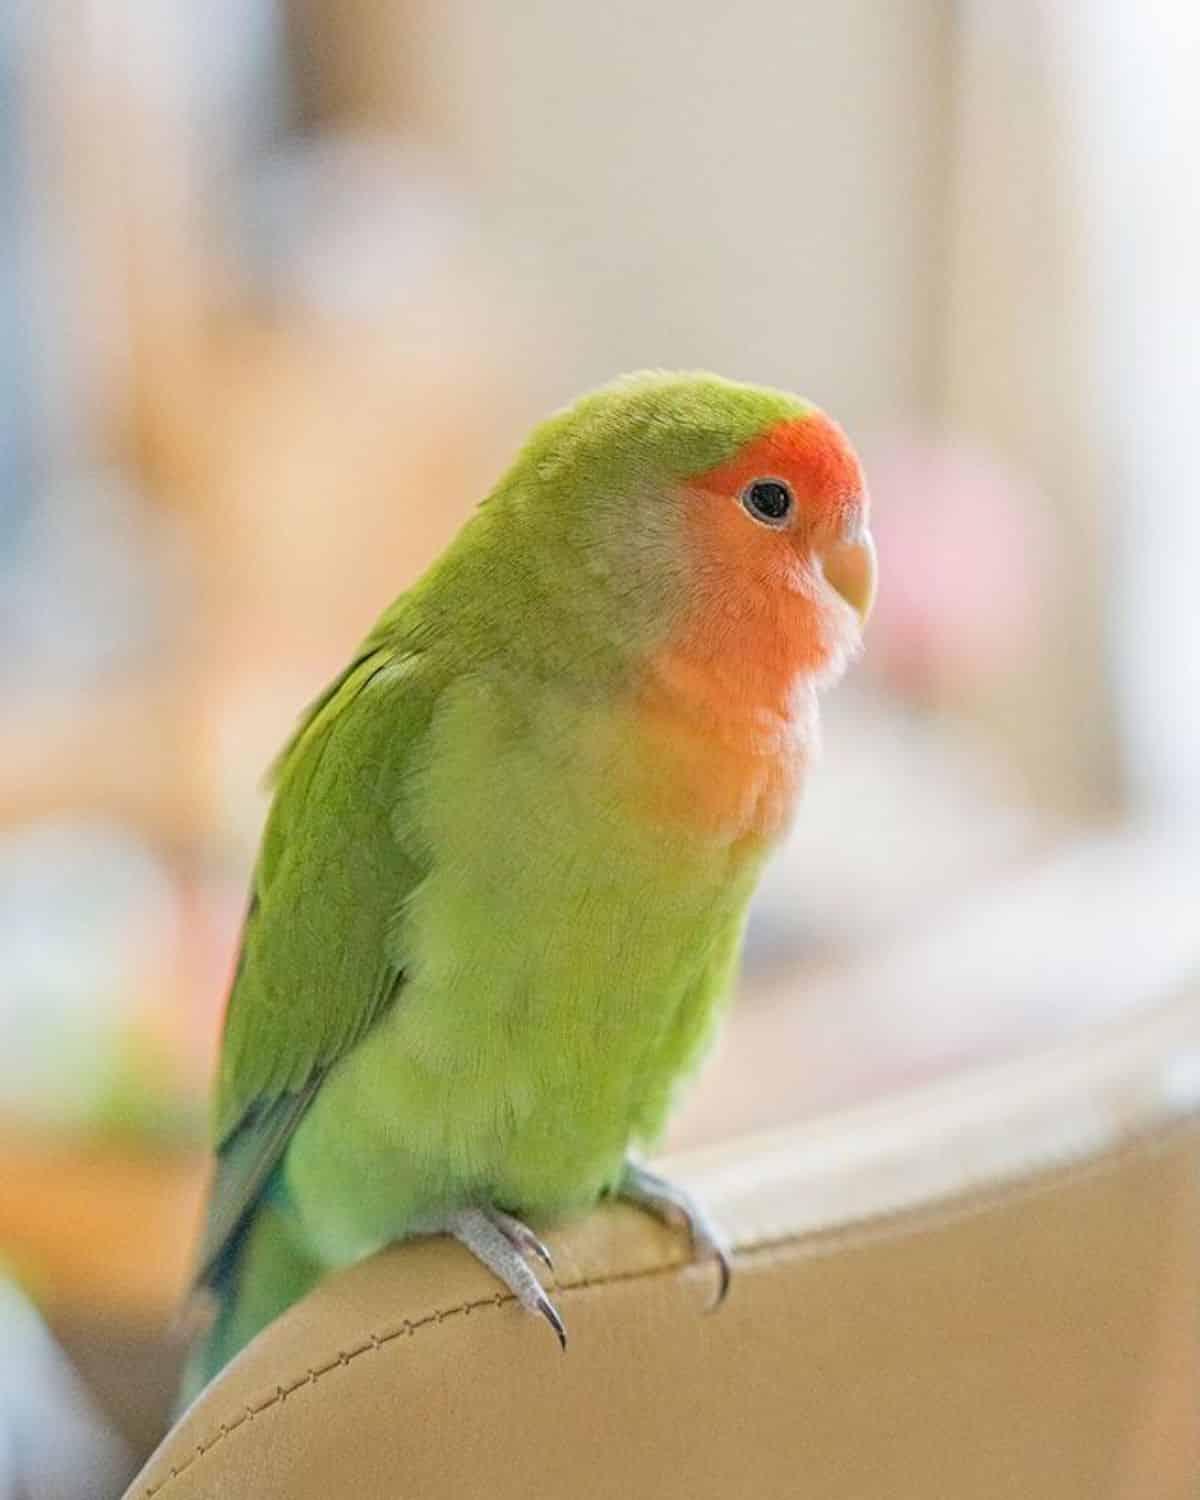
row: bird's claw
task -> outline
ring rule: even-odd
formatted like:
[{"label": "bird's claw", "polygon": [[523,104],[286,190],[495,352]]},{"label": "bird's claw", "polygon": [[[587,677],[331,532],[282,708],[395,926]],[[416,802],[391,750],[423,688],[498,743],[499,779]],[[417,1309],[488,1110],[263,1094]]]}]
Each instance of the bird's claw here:
[{"label": "bird's claw", "polygon": [[488,1207],[460,1211],[449,1216],[442,1228],[460,1242],[505,1285],[523,1307],[544,1317],[555,1333],[564,1351],[567,1343],[566,1330],[561,1317],[523,1257],[526,1253],[535,1255],[552,1269],[551,1257],[545,1245],[522,1221],[499,1209]]},{"label": "bird's claw", "polygon": [[567,1336],[564,1324],[557,1310],[547,1296],[543,1293],[538,1300],[537,1309],[550,1325],[558,1338],[561,1349],[565,1352],[567,1345]]},{"label": "bird's claw", "polygon": [[554,1267],[550,1251],[542,1241],[524,1222],[505,1211],[493,1208],[485,1211],[488,1218],[522,1254],[533,1254],[553,1273]]},{"label": "bird's claw", "polygon": [[693,1245],[698,1255],[711,1255],[716,1263],[718,1271],[718,1286],[715,1296],[705,1311],[712,1312],[721,1306],[728,1294],[732,1277],[732,1258],[728,1247],[723,1243],[709,1240],[704,1244],[700,1244],[693,1235]]},{"label": "bird's claw", "polygon": [[634,1163],[626,1163],[616,1195],[643,1208],[664,1222],[681,1223],[688,1233],[693,1255],[699,1259],[711,1258],[716,1262],[718,1273],[717,1291],[707,1310],[715,1311],[727,1297],[732,1277],[732,1258],[729,1246],[700,1203],[687,1191]]}]

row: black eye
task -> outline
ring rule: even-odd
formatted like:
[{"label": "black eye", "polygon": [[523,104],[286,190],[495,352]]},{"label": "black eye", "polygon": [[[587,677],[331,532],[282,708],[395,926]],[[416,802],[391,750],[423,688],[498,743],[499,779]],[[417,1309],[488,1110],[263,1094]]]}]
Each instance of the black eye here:
[{"label": "black eye", "polygon": [[774,479],[760,479],[749,484],[743,492],[743,503],[748,512],[756,519],[766,524],[776,526],[785,521],[790,514],[794,503],[791,490],[784,482]]}]

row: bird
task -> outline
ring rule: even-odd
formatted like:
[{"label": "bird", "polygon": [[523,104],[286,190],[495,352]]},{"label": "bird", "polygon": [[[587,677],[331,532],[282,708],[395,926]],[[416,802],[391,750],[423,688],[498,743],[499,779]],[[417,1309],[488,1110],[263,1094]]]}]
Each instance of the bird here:
[{"label": "bird", "polygon": [[533,1263],[552,1263],[537,1229],[619,1197],[687,1230],[695,1255],[716,1260],[720,1299],[729,1285],[730,1250],[702,1203],[643,1164],[728,1008],[749,901],[769,852],[786,832],[818,743],[818,696],[859,652],[877,572],[863,471],[845,432],[817,406],[784,392],[699,372],[646,371],[614,380],[543,421],[440,558],[386,609],[346,667],[307,710],[269,775],[272,794],[226,1009],[214,1094],[215,1166],[192,1288],[215,1309],[187,1364],[184,1400],[208,1383],[247,1342],[327,1274],[398,1240],[452,1235],[566,1345],[566,1328]]}]

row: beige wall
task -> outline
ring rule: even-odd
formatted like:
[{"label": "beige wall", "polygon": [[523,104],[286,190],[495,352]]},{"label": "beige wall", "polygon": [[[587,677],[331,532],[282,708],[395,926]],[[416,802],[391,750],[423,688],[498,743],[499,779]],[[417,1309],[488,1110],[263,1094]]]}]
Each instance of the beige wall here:
[{"label": "beige wall", "polygon": [[987,730],[1005,744],[1037,797],[1056,808],[1082,816],[1109,809],[1120,797],[1111,693],[1111,629],[1107,605],[1112,488],[1105,470],[1104,415],[1099,363],[1105,314],[1092,295],[1085,201],[1086,142],[1071,108],[1072,29],[1086,21],[1063,25],[1056,0],[961,0],[954,55],[952,104],[947,128],[952,144],[945,285],[938,311],[941,356],[937,408],[949,430],[984,442],[1036,483],[1045,509],[1046,533],[1059,555],[1036,671],[998,686],[976,706]]},{"label": "beige wall", "polygon": [[699,364],[801,388],[863,430],[922,412],[933,389],[945,99],[945,4],[924,0],[896,5],[854,0],[829,6],[785,0],[662,0],[651,6],[632,0],[586,5],[555,0],[420,0],[385,18],[371,6],[372,52],[395,57],[395,74],[355,107],[382,121],[412,123],[450,149],[483,199],[486,223],[512,255],[524,301],[554,308],[537,326],[552,337],[561,319],[554,396],[631,366]]}]

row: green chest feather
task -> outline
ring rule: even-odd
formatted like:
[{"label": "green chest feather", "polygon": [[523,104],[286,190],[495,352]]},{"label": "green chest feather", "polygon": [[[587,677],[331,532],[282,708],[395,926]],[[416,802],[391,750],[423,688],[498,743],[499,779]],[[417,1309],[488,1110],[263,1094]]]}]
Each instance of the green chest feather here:
[{"label": "green chest feather", "polygon": [[390,1014],[335,1068],[320,1090],[288,1153],[287,1183],[302,1212],[309,1200],[328,1254],[341,1258],[401,1232],[466,1193],[480,1193],[523,1213],[550,1216],[584,1206],[612,1184],[630,1143],[658,1136],[677,1080],[697,1061],[731,981],[747,901],[761,855],[648,824],[631,804],[631,731],[610,713],[530,703],[493,685],[471,683],[446,702],[406,795],[405,826],[419,828],[429,872],[396,913],[391,938],[406,957],[403,993]]}]

